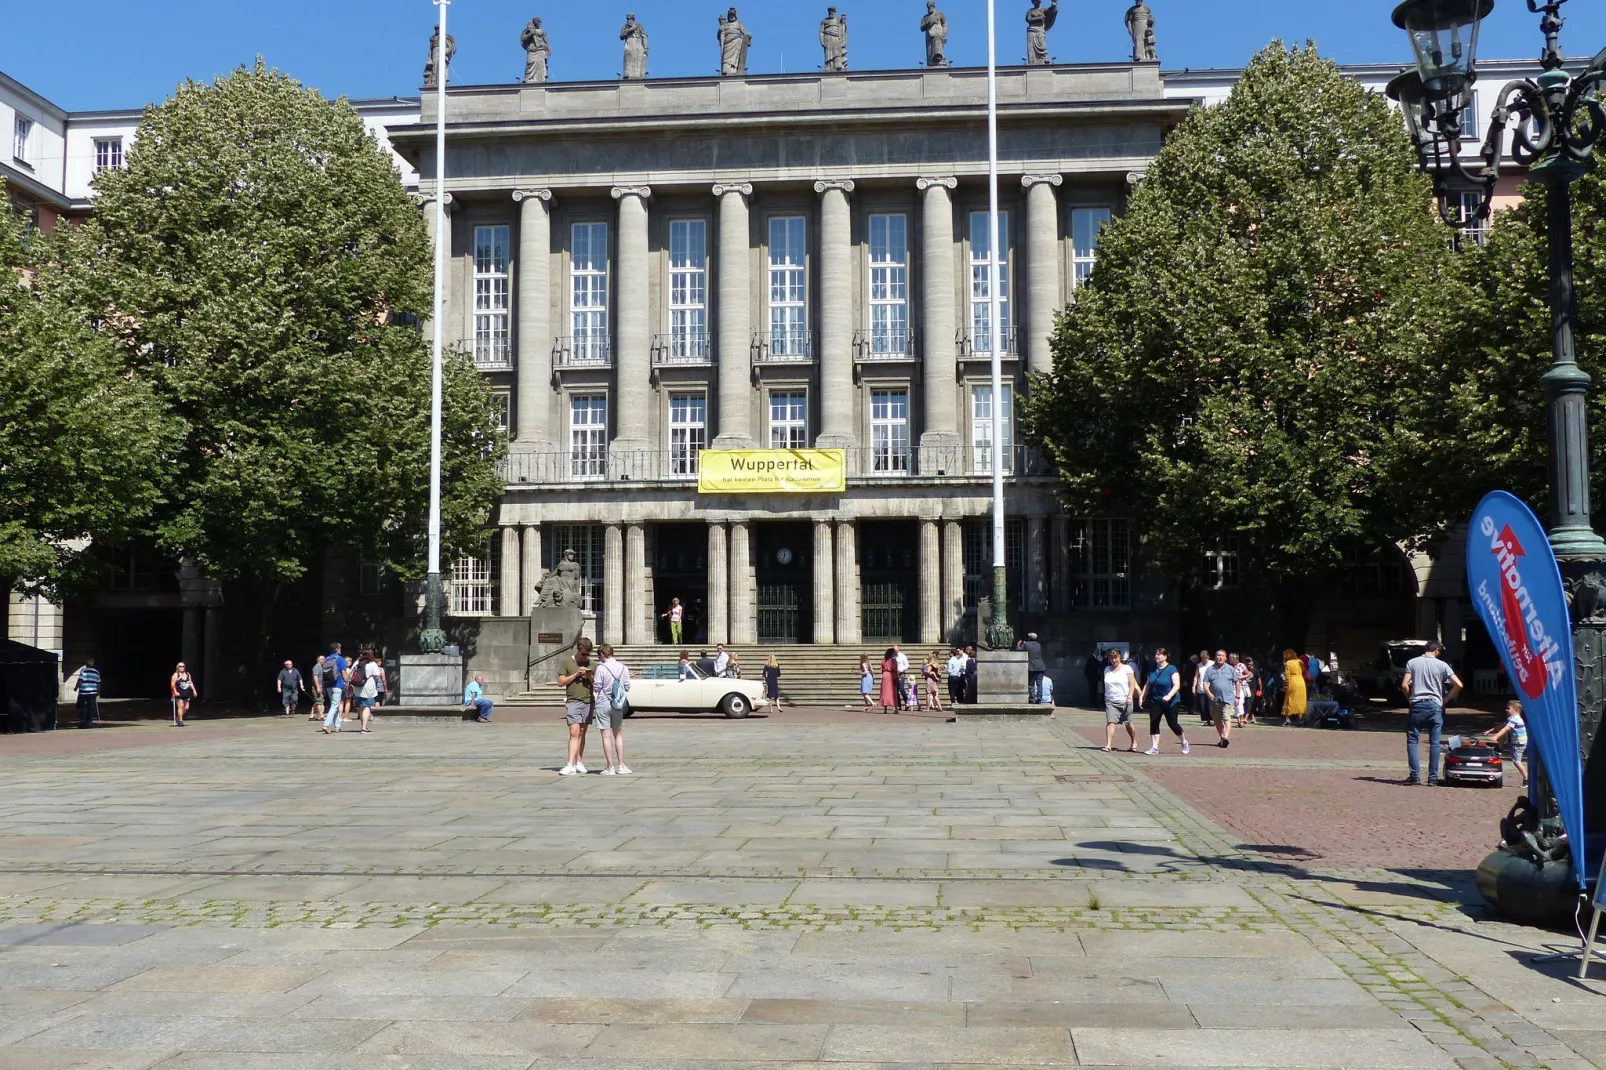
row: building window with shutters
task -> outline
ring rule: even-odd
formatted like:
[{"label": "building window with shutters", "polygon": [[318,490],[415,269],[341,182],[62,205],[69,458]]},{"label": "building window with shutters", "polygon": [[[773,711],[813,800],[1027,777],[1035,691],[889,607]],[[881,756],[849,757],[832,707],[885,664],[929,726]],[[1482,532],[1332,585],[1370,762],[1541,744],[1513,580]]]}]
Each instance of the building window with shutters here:
[{"label": "building window with shutters", "polygon": [[872,390],[871,401],[870,433],[873,471],[878,474],[908,474],[910,467],[910,427],[909,394],[906,389]]},{"label": "building window with shutters", "polygon": [[672,393],[669,398],[670,412],[669,428],[671,473],[675,475],[697,475],[699,454],[707,445],[707,408],[706,395],[699,393]]},{"label": "building window with shutters", "polygon": [[799,390],[771,391],[769,398],[769,433],[770,447],[774,449],[805,449],[808,443],[807,407],[806,392]]},{"label": "building window with shutters", "polygon": [[572,359],[577,363],[605,364],[609,361],[608,302],[608,225],[604,223],[576,223],[571,230],[571,302]]},{"label": "building window with shutters", "polygon": [[474,357],[476,365],[483,368],[505,368],[511,364],[510,333],[510,283],[509,260],[510,227],[506,226],[475,226],[474,231]]},{"label": "building window with shutters", "polygon": [[572,395],[569,400],[570,444],[571,448],[571,475],[576,478],[595,479],[603,477],[606,473],[607,443],[607,398],[603,395]]},{"label": "building window with shutters", "polygon": [[806,247],[806,219],[799,217],[772,217],[769,223],[769,304],[770,356],[775,359],[804,359],[810,355],[808,346]]},{"label": "building window with shutters", "polygon": [[902,214],[876,214],[869,217],[870,284],[870,353],[874,356],[901,356],[910,353],[909,337],[907,217]]},{"label": "building window with shutters", "polygon": [[34,122],[19,115],[14,117],[13,161],[19,164],[31,166],[30,159],[31,140]]},{"label": "building window with shutters", "polygon": [[[989,355],[993,350],[991,314],[990,216],[988,212],[974,212],[970,214],[972,353]],[[1012,354],[1015,350],[1010,309],[1010,247],[1007,212],[1000,211],[998,216],[1000,240],[1000,321],[1005,327],[1000,343],[1004,352]]]},{"label": "building window with shutters", "polygon": [[675,361],[702,361],[708,358],[707,301],[707,248],[706,221],[701,219],[670,221],[670,334],[669,359]]},{"label": "building window with shutters", "polygon": [[1079,286],[1091,275],[1096,259],[1098,243],[1102,229],[1112,218],[1111,210],[1105,207],[1073,209],[1071,213],[1073,258],[1073,284]]}]

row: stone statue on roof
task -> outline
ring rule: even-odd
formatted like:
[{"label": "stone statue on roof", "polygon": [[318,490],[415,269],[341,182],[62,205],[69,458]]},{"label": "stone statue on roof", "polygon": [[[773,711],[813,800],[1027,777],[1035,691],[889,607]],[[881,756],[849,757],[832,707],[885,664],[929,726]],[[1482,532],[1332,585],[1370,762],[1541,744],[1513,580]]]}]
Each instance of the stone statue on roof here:
[{"label": "stone statue on roof", "polygon": [[948,34],[948,27],[945,14],[937,9],[936,0],[927,0],[927,11],[921,22],[921,29],[925,39],[926,57],[926,67],[931,68],[940,68],[949,66],[945,51]]},{"label": "stone statue on roof", "polygon": [[648,35],[633,13],[629,13],[625,24],[620,34],[620,38],[624,43],[624,63],[622,77],[627,80],[637,80],[646,78],[649,46]]},{"label": "stone statue on roof", "polygon": [[534,17],[521,33],[521,43],[527,54],[526,66],[523,80],[525,84],[540,84],[548,81],[548,62],[551,52],[549,41],[540,17]]},{"label": "stone statue on roof", "polygon": [[717,34],[721,52],[721,76],[747,75],[747,55],[752,39],[739,20],[736,7],[731,7],[727,15],[720,16]]}]

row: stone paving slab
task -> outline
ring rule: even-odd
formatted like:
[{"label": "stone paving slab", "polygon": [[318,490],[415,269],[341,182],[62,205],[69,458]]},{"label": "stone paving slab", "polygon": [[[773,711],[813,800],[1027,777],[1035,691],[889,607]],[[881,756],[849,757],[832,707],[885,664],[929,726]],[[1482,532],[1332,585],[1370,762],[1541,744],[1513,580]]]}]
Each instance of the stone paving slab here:
[{"label": "stone paving slab", "polygon": [[[1465,876],[1361,867],[1315,871],[1311,858],[1271,857],[1165,787],[1165,768],[1101,754],[1064,719],[1051,724],[974,728],[931,721],[747,724],[657,721],[630,726],[635,778],[556,778],[550,767],[561,736],[553,725],[503,725],[488,733],[422,725],[336,751],[319,737],[265,722],[134,747],[28,753],[8,760],[8,794],[0,800],[0,1067],[389,1068],[650,1070],[831,1067],[1144,1066],[1579,1068],[1602,1058],[1606,995],[1537,970],[1527,959],[1551,936],[1516,933],[1467,909]],[[1189,767],[1227,778],[1345,768],[1346,754],[1234,750]],[[1302,732],[1301,748],[1348,736]]]}]

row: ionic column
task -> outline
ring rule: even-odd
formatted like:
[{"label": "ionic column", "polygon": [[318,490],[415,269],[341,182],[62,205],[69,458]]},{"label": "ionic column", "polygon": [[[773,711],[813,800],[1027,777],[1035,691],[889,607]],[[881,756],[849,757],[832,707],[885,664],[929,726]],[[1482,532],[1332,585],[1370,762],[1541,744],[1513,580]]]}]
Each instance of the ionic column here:
[{"label": "ionic column", "polygon": [[835,634],[835,584],[832,521],[819,519],[814,522],[813,605],[813,641],[815,645],[832,645]]},{"label": "ionic column", "polygon": [[523,563],[521,572],[520,609],[521,615],[528,616],[536,607],[538,602],[537,585],[542,581],[542,532],[539,525],[522,528],[522,547]]},{"label": "ionic column", "polygon": [[549,189],[516,190],[512,197],[520,206],[519,249],[515,269],[517,273],[516,431],[515,440],[521,447],[548,452],[554,448],[548,421],[552,371],[551,364],[552,335],[550,320],[550,262],[551,240],[549,203],[552,195]]},{"label": "ionic column", "polygon": [[1054,189],[1063,183],[1060,174],[1023,176],[1021,181],[1027,191],[1028,281],[1026,358],[1029,372],[1048,375],[1054,368],[1049,344],[1061,295],[1059,207]]},{"label": "ionic column", "polygon": [[624,573],[626,582],[624,612],[624,640],[626,644],[642,644],[652,642],[646,593],[646,570],[644,528],[642,524],[632,523],[624,528]]},{"label": "ionic column", "polygon": [[816,441],[820,448],[843,449],[856,447],[858,439],[854,408],[853,361],[854,288],[851,213],[847,195],[854,190],[854,181],[816,181],[815,190],[821,196],[820,225],[820,286],[821,432]]},{"label": "ionic column", "polygon": [[753,388],[752,384],[750,288],[751,239],[747,198],[753,193],[751,184],[717,184],[711,189],[718,202],[717,320],[718,432],[712,443],[714,449],[741,449],[753,446],[751,412]]},{"label": "ionic column", "polygon": [[497,611],[500,616],[511,617],[519,614],[521,582],[521,550],[519,529],[511,525],[501,528],[500,596]]},{"label": "ionic column", "polygon": [[711,522],[708,526],[707,584],[708,588],[707,613],[707,643],[711,645],[729,641],[729,570],[728,537],[726,525],[721,522]]},{"label": "ionic column", "polygon": [[944,521],[942,536],[942,594],[945,640],[949,642],[957,642],[961,635],[965,612],[964,568],[963,557],[963,524],[957,520]]},{"label": "ionic column", "polygon": [[751,527],[747,522],[735,521],[730,524],[730,644],[751,644],[756,642],[756,597],[751,557]]},{"label": "ionic column", "polygon": [[920,603],[920,641],[925,644],[941,643],[943,637],[942,610],[940,532],[938,521],[922,519],[920,523],[920,568],[919,581]]},{"label": "ionic column", "polygon": [[604,565],[603,585],[604,589],[604,599],[602,629],[602,643],[619,644],[623,639],[623,611],[625,603],[625,579],[623,575],[623,532],[620,524],[609,523],[605,530]]},{"label": "ionic column", "polygon": [[1024,580],[1027,612],[1038,613],[1046,611],[1047,580],[1048,576],[1047,533],[1046,517],[1030,516],[1026,518],[1026,540],[1024,570]]},{"label": "ionic column", "polygon": [[649,411],[649,389],[651,366],[649,314],[651,303],[647,201],[651,195],[650,187],[615,187],[611,193],[619,203],[617,288],[612,300],[616,311],[617,333],[613,340],[616,375],[613,448],[617,450],[650,450],[645,414]]},{"label": "ionic column", "polygon": [[837,597],[835,601],[836,619],[836,641],[840,646],[861,643],[862,629],[859,594],[860,571],[857,551],[855,522],[850,520],[837,521],[835,555]]},{"label": "ionic column", "polygon": [[961,441],[958,431],[955,330],[955,232],[950,192],[958,185],[954,177],[928,177],[917,180],[917,188],[924,193],[922,212],[922,240],[923,310],[922,345],[924,377],[924,430],[919,439],[922,450],[952,451],[952,462],[939,454],[930,470],[957,471]]}]

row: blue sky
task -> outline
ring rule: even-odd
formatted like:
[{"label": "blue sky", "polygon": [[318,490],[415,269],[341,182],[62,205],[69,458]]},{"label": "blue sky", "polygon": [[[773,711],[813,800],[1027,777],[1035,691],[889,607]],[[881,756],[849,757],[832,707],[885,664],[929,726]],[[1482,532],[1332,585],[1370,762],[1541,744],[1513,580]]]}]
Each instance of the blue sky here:
[{"label": "blue sky", "polygon": [[[224,0],[74,0],[63,8],[49,3],[16,4],[7,12],[0,40],[0,68],[69,110],[134,107],[163,98],[185,77],[207,80],[257,56],[330,95],[381,97],[416,94],[435,10],[429,0],[328,0],[312,5]],[[454,0],[449,23],[459,47],[452,75],[457,84],[511,82],[523,73],[518,33],[531,15],[541,14],[554,45],[553,77],[558,80],[612,78],[620,68],[619,28],[631,10],[651,33],[650,73],[655,76],[703,75],[716,72],[715,26],[730,0],[618,0],[608,5],[517,0]],[[1324,52],[1344,62],[1400,62],[1408,58],[1403,36],[1389,22],[1394,0],[1149,0],[1158,20],[1159,53],[1165,68],[1238,66],[1271,38],[1315,39]],[[741,17],[755,39],[748,67],[754,73],[815,70],[821,61],[816,29],[827,4],[813,0],[738,0]],[[918,26],[924,0],[838,0],[836,7],[849,16],[849,60],[854,69],[912,67],[924,58]],[[1121,22],[1129,0],[1061,0],[1061,16],[1050,38],[1052,52],[1062,63],[1122,60],[1130,48]],[[1538,55],[1537,20],[1520,0],[1497,0],[1481,54],[1501,58]],[[950,21],[950,58],[957,65],[985,64],[985,3],[981,0],[939,0]],[[1566,7],[1569,52],[1587,57],[1606,44],[1606,1],[1572,0]],[[1000,63],[1019,62],[1024,52],[1024,0],[999,0]]]}]

